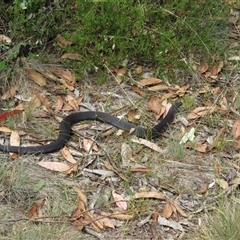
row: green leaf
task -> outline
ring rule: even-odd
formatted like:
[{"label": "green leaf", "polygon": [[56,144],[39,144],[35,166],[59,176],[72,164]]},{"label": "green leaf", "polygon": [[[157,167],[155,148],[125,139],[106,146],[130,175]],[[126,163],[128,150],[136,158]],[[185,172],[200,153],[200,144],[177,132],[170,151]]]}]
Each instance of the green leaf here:
[{"label": "green leaf", "polygon": [[0,71],[3,71],[8,69],[8,65],[6,61],[0,61]]},{"label": "green leaf", "polygon": [[45,181],[41,179],[37,184],[36,183],[33,189],[34,192],[38,192],[45,184]]}]

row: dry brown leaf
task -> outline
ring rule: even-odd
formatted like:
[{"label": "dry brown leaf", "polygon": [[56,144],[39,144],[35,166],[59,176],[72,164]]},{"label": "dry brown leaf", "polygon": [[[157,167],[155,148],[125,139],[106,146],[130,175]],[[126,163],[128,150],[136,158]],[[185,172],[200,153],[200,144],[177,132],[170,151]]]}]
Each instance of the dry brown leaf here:
[{"label": "dry brown leaf", "polygon": [[0,34],[0,43],[2,43],[6,45],[10,45],[12,41],[11,40],[10,38],[4,35]]},{"label": "dry brown leaf", "polygon": [[218,67],[215,65],[213,65],[213,66],[210,73],[210,77],[215,79],[217,77],[218,73]]},{"label": "dry brown leaf", "polygon": [[41,86],[45,86],[46,84],[46,79],[42,76],[43,75],[39,73],[32,69],[25,69],[25,70],[31,79],[36,83]]},{"label": "dry brown leaf", "polygon": [[159,98],[157,96],[153,95],[149,98],[147,105],[149,109],[158,115],[160,114],[162,109],[162,105]]},{"label": "dry brown leaf", "polygon": [[104,228],[103,224],[100,219],[97,219],[95,215],[90,212],[86,212],[88,211],[84,212],[83,213],[84,219],[90,221],[88,222],[92,224],[91,225],[96,231],[101,232],[101,230],[105,229]]},{"label": "dry brown leaf", "polygon": [[154,143],[144,139],[139,138],[138,140],[134,139],[132,139],[132,141],[143,145],[151,149],[160,153],[163,153],[163,150],[158,146]]},{"label": "dry brown leaf", "polygon": [[204,153],[208,152],[209,150],[209,146],[205,144],[197,143],[193,145],[193,149],[194,149],[199,152]]},{"label": "dry brown leaf", "polygon": [[120,68],[116,67],[113,67],[111,70],[115,73],[117,74]]},{"label": "dry brown leaf", "polygon": [[79,54],[73,53],[67,53],[63,54],[60,58],[61,59],[69,59],[78,61],[82,61],[82,59],[81,59]]},{"label": "dry brown leaf", "polygon": [[155,85],[163,82],[161,81],[163,80],[156,78],[144,78],[146,79],[142,79],[140,82],[139,80],[138,87],[141,88],[145,86]]},{"label": "dry brown leaf", "polygon": [[173,212],[173,210],[170,203],[168,201],[164,206],[163,210],[162,211],[161,216],[167,218],[171,217],[171,216]]},{"label": "dry brown leaf", "polygon": [[207,113],[208,115],[214,112],[216,108],[214,107],[198,107],[194,109],[187,117],[188,120],[198,119],[197,118],[205,116]]},{"label": "dry brown leaf", "polygon": [[[121,129],[118,129],[116,133],[117,136],[121,136],[124,135],[125,131]],[[129,133],[127,134],[131,135],[135,130],[136,129],[130,129]]]},{"label": "dry brown leaf", "polygon": [[175,93],[177,92],[171,92],[166,94],[165,94],[160,98],[160,102],[162,102],[170,98],[174,98],[179,95]]},{"label": "dry brown leaf", "polygon": [[108,227],[114,229],[115,227],[115,225],[109,218],[105,217],[101,216],[103,215],[96,215],[95,213],[96,218],[101,220],[102,224],[104,225],[102,226]]},{"label": "dry brown leaf", "polygon": [[38,72],[39,72],[44,76],[46,77],[44,78],[50,79],[57,82],[59,81],[58,77],[51,73],[45,70],[39,69],[38,68]]},{"label": "dry brown leaf", "polygon": [[76,81],[75,77],[72,74],[69,70],[56,69],[52,69],[53,74],[54,73],[64,80],[65,80],[68,85],[73,87]]},{"label": "dry brown leaf", "polygon": [[11,98],[16,95],[17,91],[19,90],[20,86],[19,85],[17,86],[12,87],[9,91],[8,91],[2,95],[1,99],[3,100],[7,100]]},{"label": "dry brown leaf", "polygon": [[101,212],[99,213],[103,216],[114,218],[112,219],[117,219],[123,221],[127,221],[133,219],[134,217],[133,215],[123,214],[115,213],[111,213]]},{"label": "dry brown leaf", "polygon": [[69,170],[70,166],[64,163],[58,162],[38,162],[40,163],[36,163],[40,166],[52,171],[63,172],[67,172],[65,171]]},{"label": "dry brown leaf", "polygon": [[73,110],[73,107],[67,103],[65,103],[62,109],[64,111],[69,111]]},{"label": "dry brown leaf", "polygon": [[[23,103],[21,103],[16,107],[14,108],[17,110],[25,111],[23,110],[26,108]],[[30,101],[31,101],[31,100],[30,99]],[[41,104],[41,103],[40,102],[40,104]]]},{"label": "dry brown leaf", "polygon": [[27,213],[26,216],[30,218],[38,217],[42,217],[40,216],[39,216],[41,209],[41,208],[45,201],[45,198],[43,198],[38,200],[34,203],[33,204],[31,208]]},{"label": "dry brown leaf", "polygon": [[73,186],[73,188],[77,194],[79,199],[79,200],[83,202],[85,207],[89,204],[88,203],[86,195],[84,193],[79,187]]},{"label": "dry brown leaf", "polygon": [[56,38],[57,42],[58,45],[62,48],[64,48],[72,44],[72,42],[68,40],[65,39],[62,35],[58,34]]},{"label": "dry brown leaf", "polygon": [[187,215],[175,201],[171,201],[171,205],[174,206],[174,207],[177,211],[182,217],[187,217]]},{"label": "dry brown leaf", "polygon": [[74,97],[70,95],[67,95],[65,98],[66,102],[75,110],[78,110],[78,103]]},{"label": "dry brown leaf", "polygon": [[[17,131],[12,131],[10,137],[10,145],[13,146],[20,146],[20,139],[19,135]],[[18,156],[18,154],[16,153],[10,153],[11,160],[12,159],[16,159]]]},{"label": "dry brown leaf", "polygon": [[78,229],[76,230],[82,231],[87,224],[88,226],[88,223],[85,223],[83,219],[84,218],[82,218],[72,221],[72,224]]},{"label": "dry brown leaf", "polygon": [[9,133],[11,133],[13,131],[9,128],[5,127],[0,127],[0,132]]},{"label": "dry brown leaf", "polygon": [[65,145],[63,149],[62,147],[61,153],[65,159],[69,162],[73,164],[77,163],[77,162],[73,157],[69,150]]},{"label": "dry brown leaf", "polygon": [[126,69],[124,68],[120,68],[122,69],[119,69],[115,78],[116,81],[119,85],[121,83],[123,79],[125,74],[126,74]]},{"label": "dry brown leaf", "polygon": [[[228,102],[226,97],[222,97],[219,102],[220,106],[221,106],[221,110],[226,111],[228,111],[228,107],[226,106],[228,106]],[[215,93],[214,91],[214,95],[217,95],[219,93]]]},{"label": "dry brown leaf", "polygon": [[220,94],[221,90],[221,88],[219,87],[215,87],[217,88],[214,88],[212,92],[213,92],[214,95],[216,95]]},{"label": "dry brown leaf", "polygon": [[148,172],[151,170],[149,168],[143,167],[140,168],[140,167],[136,168],[130,168],[129,171],[132,172]]},{"label": "dry brown leaf", "polygon": [[56,98],[55,105],[55,109],[57,110],[61,110],[64,104],[63,100],[61,96],[57,96]]},{"label": "dry brown leaf", "polygon": [[71,173],[76,173],[78,170],[78,165],[80,164],[76,163],[74,165],[73,163],[65,173],[68,175],[73,174]]},{"label": "dry brown leaf", "polygon": [[140,116],[141,115],[137,115],[137,113],[138,109],[130,109],[127,114],[129,122],[130,121],[131,122],[136,122],[134,121],[139,120]]},{"label": "dry brown leaf", "polygon": [[143,67],[142,66],[138,66],[134,69],[135,71],[135,73],[139,75],[140,74],[142,73],[143,69]]},{"label": "dry brown leaf", "polygon": [[136,93],[143,97],[145,97],[145,93],[142,91],[136,86],[131,86],[131,90]]},{"label": "dry brown leaf", "polygon": [[20,139],[19,135],[17,131],[11,131],[10,141],[10,145],[15,146],[19,146],[20,144]]},{"label": "dry brown leaf", "polygon": [[174,201],[170,200],[170,202],[169,202],[171,205],[171,207],[175,216],[177,216],[177,210],[174,204],[173,205]]},{"label": "dry brown leaf", "polygon": [[84,97],[75,98],[70,95],[67,95],[65,98],[66,102],[76,111],[80,110],[79,109],[79,107],[78,107],[81,102],[83,98]]},{"label": "dry brown leaf", "polygon": [[240,137],[240,120],[236,120],[233,125],[232,129],[232,133],[235,140],[236,139]]},{"label": "dry brown leaf", "polygon": [[154,220],[154,224],[156,222],[159,216],[159,212],[156,208],[152,214],[152,217],[151,215],[153,222]]},{"label": "dry brown leaf", "polygon": [[166,198],[163,194],[156,192],[138,192],[140,193],[136,193],[133,197],[137,199],[142,198],[154,198],[162,200],[166,200]]},{"label": "dry brown leaf", "polygon": [[184,96],[184,95],[189,87],[190,87],[190,83],[189,85],[188,83],[184,85],[179,88],[176,92],[177,95],[181,97]]},{"label": "dry brown leaf", "polygon": [[208,63],[204,61],[202,62],[201,63],[199,69],[199,70],[202,75],[204,73],[208,70],[209,66],[208,68]]},{"label": "dry brown leaf", "polygon": [[127,210],[128,206],[127,205],[127,201],[120,195],[115,193],[115,192],[113,189],[112,194],[113,198],[115,202],[119,209],[123,210]]},{"label": "dry brown leaf", "polygon": [[164,84],[161,84],[151,87],[148,88],[149,91],[175,91],[179,90],[179,86],[178,88],[169,86]]},{"label": "dry brown leaf", "polygon": [[83,141],[83,147],[86,152],[89,153],[92,149],[97,152],[99,151],[99,149],[96,143],[90,139],[86,138],[84,138]]},{"label": "dry brown leaf", "polygon": [[81,199],[78,203],[78,207],[77,208],[72,214],[70,218],[70,220],[71,222],[77,220],[77,219],[82,217],[83,216],[82,213],[86,211],[86,208],[84,202],[82,202]]},{"label": "dry brown leaf", "polygon": [[50,114],[54,115],[54,112],[52,108],[52,103],[45,97],[43,97],[39,91],[40,90],[34,89],[33,91],[34,93],[42,104],[45,106],[49,113],[52,113]]},{"label": "dry brown leaf", "polygon": [[64,86],[71,91],[75,90],[74,89],[74,86],[68,84],[66,80],[62,79],[57,80]]},{"label": "dry brown leaf", "polygon": [[199,194],[204,194],[208,191],[209,185],[208,183],[206,184],[200,188],[197,192]]},{"label": "dry brown leaf", "polygon": [[87,225],[91,225],[96,231],[101,232],[104,228],[104,221],[101,220],[100,217],[98,217],[90,212],[86,211],[84,204],[82,201],[79,201],[78,207],[70,218],[70,220],[75,227],[76,225],[78,229],[81,230]]}]

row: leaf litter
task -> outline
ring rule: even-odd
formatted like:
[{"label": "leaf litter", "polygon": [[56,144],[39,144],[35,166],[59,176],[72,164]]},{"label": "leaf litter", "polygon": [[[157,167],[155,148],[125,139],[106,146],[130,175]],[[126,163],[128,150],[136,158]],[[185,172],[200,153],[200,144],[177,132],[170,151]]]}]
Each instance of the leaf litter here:
[{"label": "leaf litter", "polygon": [[[79,201],[78,206],[70,218],[70,222],[80,230],[82,230],[88,226],[91,226],[95,231],[100,232],[108,231],[105,228],[116,228],[116,227],[112,219],[117,219],[120,221],[129,221],[130,219],[134,219],[134,215],[128,213],[128,203],[129,201],[133,202],[139,199],[155,199],[155,201],[166,201],[166,196],[160,192],[154,191],[140,192],[136,192],[131,200],[131,196],[123,197],[123,193],[116,188],[112,193],[112,201],[108,200],[107,205],[116,204],[118,211],[112,210],[109,213],[105,212],[95,213],[94,209],[88,209],[87,196],[79,189],[75,189],[79,197]],[[95,168],[82,168],[81,173],[86,179],[89,173],[89,179],[99,177],[103,179],[118,178],[118,182],[123,180],[130,181],[124,175],[122,171],[123,167],[128,167],[124,170],[136,174],[141,174],[151,171],[151,166],[150,168],[138,163],[138,159],[135,160],[132,151],[129,150],[129,146],[125,142],[122,146],[122,157],[123,165],[116,166],[109,161],[107,165],[95,164]],[[69,104],[68,111],[74,110],[78,112],[79,104],[85,99],[82,97],[78,98],[72,94],[56,96],[57,102],[56,100],[55,111],[48,97],[46,97],[37,90],[33,91],[35,98],[39,100],[38,104],[34,104],[36,110],[40,105],[43,107],[52,115],[56,115],[56,112],[66,111],[66,104]],[[50,161],[37,162],[38,165],[53,172],[61,172],[69,176],[73,176],[79,171],[78,162],[66,147],[61,150],[62,155],[67,162],[59,162],[54,159]],[[162,103],[160,98],[153,94],[148,102],[148,108],[159,115],[156,119],[165,114],[165,116],[171,105],[167,105],[166,98]],[[82,150],[87,154],[97,153],[101,150],[95,142],[87,138],[82,138]],[[135,144],[141,144],[156,152],[163,154],[164,152],[159,146],[151,141],[143,139],[138,140],[134,140]],[[128,116],[132,121],[141,120],[141,115],[137,115],[137,111],[128,112]],[[66,76],[71,76],[69,71],[66,72],[62,70],[60,71],[52,71],[62,78],[67,78]],[[142,83],[153,85],[155,83],[160,81],[153,78],[149,79],[151,80],[145,79]],[[73,88],[66,87],[72,92],[75,84],[75,78],[70,78],[70,83],[68,78],[68,82]],[[169,86],[168,90],[173,90]],[[117,194],[116,191],[117,191],[122,194]],[[187,217],[182,215],[180,216]]]},{"label": "leaf litter", "polygon": [[[67,177],[76,193],[76,199],[72,205],[75,210],[69,215],[69,222],[79,230],[86,229],[88,233],[95,234],[90,229],[107,236],[119,231],[119,226],[123,226],[127,220],[130,227],[143,226],[148,228],[147,239],[164,230],[164,237],[172,236],[176,237],[188,231],[190,226],[194,225],[187,214],[196,211],[201,212],[201,207],[194,199],[193,193],[199,195],[198,201],[202,201],[201,195],[208,199],[208,194],[215,189],[219,188],[224,190],[223,194],[232,192],[232,186],[239,186],[239,179],[236,175],[229,179],[223,179],[220,174],[224,169],[214,155],[217,150],[229,163],[234,170],[239,171],[239,165],[232,162],[231,154],[239,149],[239,109],[236,105],[238,98],[237,91],[238,85],[234,77],[227,80],[237,89],[226,89],[226,82],[222,81],[222,70],[228,70],[228,64],[220,60],[212,65],[206,61],[201,62],[198,69],[201,81],[195,90],[192,84],[171,85],[158,78],[151,77],[142,79],[126,93],[122,99],[111,97],[107,99],[104,95],[98,96],[99,92],[106,92],[103,86],[94,86],[97,91],[88,93],[88,87],[82,87],[84,94],[80,97],[74,94],[74,90],[78,88],[76,79],[71,71],[52,67],[46,70],[40,68],[27,68],[26,73],[43,91],[33,91],[30,102],[24,102],[15,96],[22,87],[14,86],[2,95],[2,100],[14,99],[21,110],[14,109],[1,113],[4,121],[16,114],[24,114],[31,106],[33,113],[40,107],[48,111],[48,118],[58,115],[64,116],[68,111],[79,111],[79,103],[89,103],[92,108],[107,112],[111,112],[117,108],[121,111],[122,106],[129,105],[128,97],[134,92],[141,101],[140,108],[148,107],[148,121],[152,120],[151,127],[157,117],[164,116],[169,108],[168,103],[176,99],[193,93],[194,97],[183,113],[187,120],[186,124],[171,124],[170,129],[159,141],[148,141],[144,139],[133,139],[129,144],[121,143],[125,140],[123,132],[119,135],[112,134],[101,140],[97,139],[98,145],[84,136],[96,136],[89,124],[81,134],[74,134],[73,139],[68,145],[69,149],[74,148],[83,150],[81,158],[72,155],[66,147],[61,152],[62,156],[51,154],[42,157],[43,161],[36,163],[49,170],[46,174],[52,175],[59,171],[62,175],[56,175],[63,183]],[[185,134],[188,140],[181,143],[185,151],[190,151],[189,159],[181,160],[179,156],[175,159],[171,154],[171,150],[167,156],[166,145],[171,145],[170,141],[166,143],[166,139],[171,138],[180,142]],[[45,218],[42,208],[46,199],[42,198],[35,202],[27,213],[27,217],[32,218],[36,217]],[[112,83],[107,88],[116,89],[116,85],[121,83],[127,74],[127,68],[116,68],[112,73],[115,77],[116,83]],[[132,105],[128,118],[138,124],[145,123],[140,111],[136,112]],[[64,48],[72,43],[58,35],[57,43]],[[226,137],[231,132],[231,146],[220,151]],[[135,74],[139,75],[144,73],[144,67],[139,65],[134,67]],[[64,59],[80,60],[78,55],[71,54],[60,57]],[[98,157],[82,168],[87,158],[94,154]],[[98,196],[100,200],[108,190],[111,194],[100,203],[93,196]],[[184,191],[178,191],[167,182],[171,176],[172,185],[180,186]],[[104,130],[104,124],[97,122],[96,131]],[[7,135],[13,131],[1,126],[1,131]],[[76,182],[76,178],[86,181],[86,185],[82,184],[83,188]],[[143,171],[140,171],[141,167],[133,167],[133,162],[142,166]],[[209,99],[203,100],[203,94],[209,94]],[[215,178],[213,173],[217,170],[220,178]],[[206,123],[209,117],[215,126]],[[151,118],[150,111],[154,112],[157,116]],[[221,117],[218,121],[214,120],[218,113]],[[238,60],[235,55],[227,60]],[[135,234],[130,231],[126,234],[131,237]],[[143,101],[145,96],[149,96],[148,101]],[[195,133],[191,134],[191,129],[196,129]],[[215,89],[212,83],[219,84]],[[45,144],[49,142],[45,140],[40,143]],[[18,140],[11,144],[18,145]],[[204,126],[208,124],[209,132]],[[223,126],[227,124],[228,132]],[[80,110],[88,110],[82,106]],[[147,207],[141,206],[142,201]],[[169,136],[168,132],[175,132]],[[145,217],[144,223],[140,220]],[[29,135],[27,130],[24,135]],[[236,154],[235,159],[240,159]],[[173,151],[179,151],[176,147]],[[94,200],[95,204],[89,204]],[[226,116],[225,122],[222,117]],[[188,144],[191,139],[192,144]],[[47,90],[44,86],[48,86]],[[140,148],[140,144],[144,146]],[[93,191],[97,192],[93,195]]]}]

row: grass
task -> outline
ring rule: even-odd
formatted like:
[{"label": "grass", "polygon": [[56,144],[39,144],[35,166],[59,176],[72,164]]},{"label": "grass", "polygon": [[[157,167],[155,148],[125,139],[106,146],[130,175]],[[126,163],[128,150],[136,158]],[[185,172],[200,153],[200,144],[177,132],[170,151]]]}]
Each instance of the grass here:
[{"label": "grass", "polygon": [[212,213],[207,215],[206,217],[207,221],[203,223],[205,224],[204,225],[202,229],[202,236],[198,239],[207,240],[239,240],[239,234],[240,228],[239,224],[240,216],[240,211],[239,202],[237,201],[229,201],[229,199],[224,199],[219,202],[219,204],[213,209]]},{"label": "grass", "polygon": [[172,141],[168,141],[167,147],[167,151],[170,158],[170,159],[179,161],[181,162],[184,158],[186,155],[186,150],[183,145],[178,142],[180,141],[173,140]]},{"label": "grass", "polygon": [[[104,65],[109,67],[121,65],[124,59],[130,59],[142,64],[151,61],[156,70],[156,75],[160,77],[171,75],[172,81],[176,81],[180,77],[173,72],[180,68],[184,72],[193,73],[193,67],[191,62],[200,59],[212,62],[216,61],[216,55],[224,58],[227,45],[227,17],[229,6],[223,1],[200,2],[175,0],[156,3],[149,1],[97,1],[93,2],[81,0],[60,1],[58,5],[51,6],[43,0],[35,1],[31,0],[27,1],[15,0],[15,4],[1,6],[5,12],[4,16],[10,23],[10,37],[16,42],[23,45],[29,44],[32,53],[36,54],[44,49],[45,53],[55,40],[58,33],[73,43],[63,49],[56,46],[52,49],[55,53],[72,52],[77,53],[81,56],[82,62],[65,61],[79,76],[85,71],[91,69],[95,70],[100,69],[106,71]],[[11,55],[18,54],[19,48],[10,49]],[[2,69],[6,68],[8,63],[1,62]],[[105,78],[99,78],[100,83]]]},{"label": "grass", "polygon": [[[53,139],[57,138],[58,133],[55,130],[56,124],[55,124],[51,121],[50,120],[42,119],[38,123],[38,119],[36,117],[35,119],[31,117],[32,111],[28,109],[26,109],[25,113],[25,118],[22,117],[22,115],[17,115],[8,117],[5,124],[7,126],[12,130],[14,130],[18,129],[22,127],[22,131],[26,131],[34,136],[36,136],[39,138],[41,137],[47,139]],[[28,122],[28,124],[22,124],[25,123]]]},{"label": "grass", "polygon": [[182,100],[183,104],[182,104],[186,110],[190,110],[195,108],[197,107],[197,103],[196,99],[192,96],[188,94],[184,95],[186,96],[183,96]]},{"label": "grass", "polygon": [[[80,234],[76,229],[71,227],[68,221],[68,217],[76,206],[76,196],[73,192],[72,188],[67,185],[63,182],[58,177],[36,169],[36,164],[29,164],[32,160],[32,156],[25,157],[21,160],[21,164],[13,161],[8,162],[0,157],[0,187],[1,191],[0,200],[0,239],[56,239],[65,236],[64,238],[72,239],[76,239],[76,236]],[[26,216],[27,211],[29,210],[34,202],[42,197],[46,197],[46,204],[43,204],[42,211],[48,223],[44,224],[36,224],[29,222],[29,220]],[[39,188],[36,188],[37,184],[44,180],[44,184]]]},{"label": "grass", "polygon": [[[17,79],[17,68],[24,68],[17,61],[24,58],[27,62],[33,59],[40,63],[48,63],[57,59],[64,53],[76,53],[80,55],[82,61],[61,60],[60,64],[64,68],[71,69],[79,80],[78,84],[83,84],[86,77],[81,76],[89,76],[87,84],[95,89],[92,83],[101,84],[110,80],[109,69],[122,66],[124,61],[128,59],[127,72],[131,73],[132,66],[139,65],[154,72],[154,76],[171,83],[179,84],[186,80],[186,76],[194,75],[190,90],[182,99],[185,110],[190,111],[195,108],[202,99],[198,99],[193,95],[195,88],[202,88],[206,82],[193,81],[198,77],[197,67],[201,61],[206,61],[210,65],[226,58],[226,50],[228,46],[228,37],[227,32],[229,7],[225,1],[209,1],[167,0],[159,1],[141,0],[108,1],[62,0],[53,2],[43,0],[33,1],[14,0],[14,4],[0,4],[0,12],[5,13],[0,17],[5,19],[7,33],[14,43],[9,46],[1,45],[0,68],[0,78],[6,87],[15,84],[11,79]],[[174,140],[162,143],[162,137],[159,142],[160,146],[168,146],[168,156],[159,155],[148,149],[144,149],[135,156],[137,162],[144,160],[143,164],[149,167],[150,171],[146,173],[134,173],[121,169],[121,160],[120,151],[123,138],[117,137],[111,141],[107,141],[107,150],[110,154],[116,170],[123,174],[128,179],[125,181],[118,178],[107,179],[99,178],[90,174],[86,176],[81,172],[74,178],[40,169],[33,162],[34,156],[28,156],[20,159],[21,163],[15,161],[4,164],[6,159],[0,159],[0,185],[4,190],[4,201],[0,201],[0,215],[3,220],[0,225],[0,235],[8,239],[56,239],[60,238],[71,239],[82,238],[78,231],[71,229],[64,216],[69,216],[77,204],[76,195],[69,185],[69,180],[74,186],[79,184],[84,190],[88,198],[93,201],[97,194],[99,209],[108,202],[105,192],[113,189],[131,196],[136,191],[145,187],[150,190],[161,190],[161,185],[168,187],[172,184],[180,194],[186,190],[185,185],[180,185],[178,180],[182,177],[181,168],[172,168],[170,163],[187,161],[191,168],[186,174],[186,179],[195,167],[194,158],[177,142],[178,134],[173,136]],[[231,239],[238,228],[236,224],[239,210],[237,205],[232,205],[226,201],[211,211],[206,227],[203,231],[203,239],[217,239],[221,236]],[[25,218],[25,214],[33,203],[42,196],[47,196],[50,203],[44,211],[51,219],[50,224],[32,224],[25,220],[8,224],[8,219],[15,218]],[[153,208],[160,204],[155,200],[138,200],[130,202],[130,211],[142,218],[151,213]],[[142,109],[150,93],[133,103],[132,98],[121,86],[117,86],[130,105]],[[218,114],[212,114],[201,119],[200,126],[205,125],[218,127],[222,116]],[[216,151],[225,151],[232,148],[228,136],[224,136],[219,141]],[[42,122],[41,129],[43,134],[54,139],[54,125]],[[149,112],[142,111],[139,125],[153,127],[150,122]],[[126,225],[114,230],[114,234],[121,231],[126,231],[126,236],[131,233],[134,224],[130,220]],[[56,39],[58,33],[72,43],[64,47],[58,47]],[[105,109],[117,106],[115,97],[110,95],[104,103]],[[124,81],[136,85],[141,75],[130,77],[126,74]],[[102,168],[98,160],[91,163],[90,168]],[[212,100],[212,92],[201,95],[207,101]],[[16,125],[16,119],[10,119],[8,123],[13,129]],[[12,108],[16,104],[15,100],[10,100],[6,106]],[[189,188],[193,187],[191,177],[197,176],[193,174],[189,178]],[[195,161],[200,165],[203,160],[200,156]],[[164,163],[165,156],[169,161],[169,168]],[[107,85],[104,91],[111,91],[111,85]],[[29,111],[26,119],[33,121],[29,116],[33,113]],[[238,110],[240,105],[239,100],[235,103]],[[57,160],[54,153],[52,160]],[[112,210],[105,206],[104,210]],[[144,230],[145,234],[152,231]]]}]

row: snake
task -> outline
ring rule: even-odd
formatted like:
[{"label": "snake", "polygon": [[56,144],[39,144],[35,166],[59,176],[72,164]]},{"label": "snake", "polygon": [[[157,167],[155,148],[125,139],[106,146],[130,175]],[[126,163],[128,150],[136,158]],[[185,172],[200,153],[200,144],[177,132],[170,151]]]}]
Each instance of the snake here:
[{"label": "snake", "polygon": [[11,152],[21,154],[19,155],[32,154],[43,154],[50,153],[58,151],[63,147],[64,147],[71,137],[71,129],[72,125],[82,121],[89,120],[94,120],[106,123],[115,127],[129,132],[134,128],[134,133],[137,137],[149,139],[149,138],[153,139],[159,136],[166,131],[169,124],[173,121],[178,110],[181,105],[181,102],[175,102],[170,108],[167,114],[158,124],[153,127],[149,129],[138,126],[126,121],[120,119],[107,113],[102,112],[94,111],[79,112],[73,113],[67,116],[60,122],[58,138],[54,141],[50,143],[45,145],[31,146],[22,146],[0,145],[0,151],[7,153]]}]

